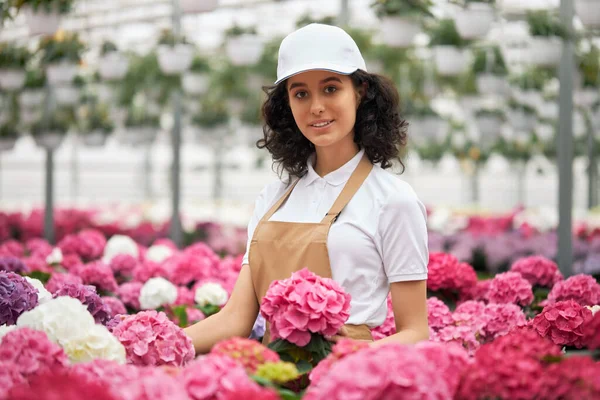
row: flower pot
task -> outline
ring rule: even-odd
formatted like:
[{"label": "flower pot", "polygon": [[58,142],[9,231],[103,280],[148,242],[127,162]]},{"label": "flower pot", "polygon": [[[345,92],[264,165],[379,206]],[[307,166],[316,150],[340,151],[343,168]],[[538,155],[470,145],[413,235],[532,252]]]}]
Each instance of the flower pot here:
[{"label": "flower pot", "polygon": [[27,126],[32,124],[36,122],[41,119],[42,115],[42,110],[34,108],[21,108],[20,111],[20,119],[23,124]]},{"label": "flower pot", "polygon": [[58,105],[65,106],[69,106],[77,104],[79,100],[79,88],[69,85],[63,86],[56,86],[54,89],[54,97]]},{"label": "flower pot", "polygon": [[431,140],[435,141],[437,143],[441,143],[447,135],[447,122],[442,118],[434,116],[428,116],[426,117],[420,117],[409,120],[409,131],[414,140],[419,143],[425,143]]},{"label": "flower pot", "polygon": [[25,82],[26,75],[23,70],[13,69],[0,69],[0,88],[6,91],[13,91],[18,90],[22,88]]},{"label": "flower pot", "polygon": [[158,46],[157,52],[159,67],[164,74],[171,75],[180,74],[188,70],[192,63],[194,54],[194,48],[192,45],[184,44],[178,44],[174,46],[162,45]]},{"label": "flower pot", "polygon": [[194,95],[201,95],[206,93],[210,84],[210,78],[208,74],[202,73],[187,72],[183,75],[182,80],[182,85],[183,89],[187,94]]},{"label": "flower pot", "polygon": [[78,70],[78,65],[72,62],[68,61],[63,61],[61,62],[55,63],[47,65],[46,70],[46,75],[48,82],[52,85],[60,85],[71,84],[73,80],[77,74]]},{"label": "flower pot", "polygon": [[600,3],[596,0],[575,0],[574,7],[575,5],[575,11],[582,23],[586,28],[600,28]]},{"label": "flower pot", "polygon": [[509,111],[507,115],[510,125],[517,131],[529,132],[532,131],[536,124],[537,120],[536,115],[528,113],[520,109],[514,109]]},{"label": "flower pot", "polygon": [[33,136],[35,143],[40,147],[49,150],[55,150],[59,147],[63,140],[66,132],[62,133],[56,132],[48,132],[42,134]]},{"label": "flower pot", "polygon": [[529,61],[531,65],[538,66],[551,67],[559,64],[562,53],[562,39],[558,37],[534,37],[530,39],[530,44],[527,50],[529,55]]},{"label": "flower pot", "polygon": [[113,103],[114,96],[114,92],[115,92],[112,86],[107,84],[98,84],[96,88],[97,89],[97,93],[98,99],[101,103],[105,103],[108,104]]},{"label": "flower pot", "polygon": [[434,61],[439,74],[445,76],[454,76],[459,75],[465,71],[469,65],[471,52],[467,49],[464,49],[453,46],[434,46]]},{"label": "flower pot", "polygon": [[45,96],[44,90],[38,89],[28,89],[30,90],[25,90],[20,94],[19,99],[19,103],[21,108],[33,108],[41,106],[44,100],[44,94]]},{"label": "flower pot", "polygon": [[536,108],[540,107],[544,103],[543,97],[541,92],[534,90],[523,90],[519,88],[512,88],[512,95],[515,100],[520,103]]},{"label": "flower pot", "polygon": [[256,64],[259,60],[264,50],[264,43],[259,36],[250,34],[244,34],[244,35],[228,38],[226,44],[226,53],[233,65],[238,66],[247,66]]},{"label": "flower pot", "polygon": [[80,137],[84,145],[88,147],[101,147],[105,145],[108,135],[101,130],[94,131],[82,134]]},{"label": "flower pot", "polygon": [[579,90],[575,91],[574,96],[574,100],[576,105],[580,107],[588,108],[592,106],[599,97],[600,91],[598,88],[586,88]]},{"label": "flower pot", "polygon": [[454,19],[457,30],[461,37],[465,39],[479,39],[485,37],[490,30],[495,18],[495,10],[491,5],[484,3],[468,3],[466,8],[463,9],[454,16]]},{"label": "flower pot", "polygon": [[503,121],[501,118],[494,116],[487,115],[485,116],[476,117],[475,122],[479,133],[481,138],[486,137],[490,137],[495,140],[500,134],[502,129]]},{"label": "flower pot", "polygon": [[12,150],[16,144],[17,138],[0,138],[0,152],[4,152]]},{"label": "flower pot", "polygon": [[484,99],[482,96],[472,95],[474,96],[463,96],[458,99],[458,103],[464,112],[471,114],[477,109],[481,108],[482,103]]},{"label": "flower pot", "polygon": [[124,144],[134,146],[147,145],[153,143],[156,138],[158,131],[159,127],[128,127],[122,132],[121,141]]},{"label": "flower pot", "polygon": [[184,13],[201,13],[214,11],[218,6],[218,0],[179,0],[180,9]]},{"label": "flower pot", "polygon": [[24,13],[28,27],[29,33],[31,36],[38,35],[53,35],[58,29],[60,24],[61,18],[60,14],[57,12],[52,12],[48,13],[41,11],[34,12],[30,7],[25,7]]},{"label": "flower pot", "polygon": [[100,77],[104,80],[119,80],[123,78],[126,74],[128,69],[129,63],[128,59],[122,54],[118,52],[110,52],[99,59],[98,70]]},{"label": "flower pot", "polygon": [[508,93],[508,83],[506,77],[489,74],[479,74],[476,78],[476,83],[478,92],[482,94],[492,94],[500,96],[506,96]]},{"label": "flower pot", "polygon": [[227,136],[228,130],[228,126],[224,124],[213,127],[205,127],[193,126],[193,136],[196,143],[200,145],[214,147]]},{"label": "flower pot", "polygon": [[536,109],[540,117],[540,118],[547,119],[555,120],[558,116],[559,110],[559,106],[557,101],[543,101]]},{"label": "flower pot", "polygon": [[380,31],[381,41],[385,44],[391,47],[396,47],[403,48],[412,46],[415,38],[422,30],[421,28],[421,24],[413,19],[396,16],[386,16],[381,19],[380,26]]}]

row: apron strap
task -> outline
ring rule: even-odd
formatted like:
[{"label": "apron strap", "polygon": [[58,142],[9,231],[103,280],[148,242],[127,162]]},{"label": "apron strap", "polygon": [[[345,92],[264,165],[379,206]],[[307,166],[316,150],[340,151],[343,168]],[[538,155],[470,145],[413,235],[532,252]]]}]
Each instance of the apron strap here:
[{"label": "apron strap", "polygon": [[269,220],[273,215],[289,197],[291,194],[295,186],[296,186],[300,179],[297,179],[287,190],[284,194],[269,210],[261,219],[260,222],[265,222]]},{"label": "apron strap", "polygon": [[327,214],[326,214],[321,223],[332,224],[338,217],[341,212],[350,201],[361,186],[373,168],[373,165],[370,161],[365,153],[354,171],[345,185],[342,191]]}]

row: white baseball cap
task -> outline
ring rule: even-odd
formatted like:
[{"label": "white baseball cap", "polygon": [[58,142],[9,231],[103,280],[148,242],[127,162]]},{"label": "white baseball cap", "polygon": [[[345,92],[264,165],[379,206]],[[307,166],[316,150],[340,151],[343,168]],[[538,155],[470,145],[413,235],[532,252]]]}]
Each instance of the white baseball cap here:
[{"label": "white baseball cap", "polygon": [[359,69],[367,71],[365,62],[357,45],[350,35],[340,28],[335,26],[313,23],[294,31],[283,39],[279,49],[276,85],[294,75],[311,70],[326,70],[345,75],[351,74]]}]

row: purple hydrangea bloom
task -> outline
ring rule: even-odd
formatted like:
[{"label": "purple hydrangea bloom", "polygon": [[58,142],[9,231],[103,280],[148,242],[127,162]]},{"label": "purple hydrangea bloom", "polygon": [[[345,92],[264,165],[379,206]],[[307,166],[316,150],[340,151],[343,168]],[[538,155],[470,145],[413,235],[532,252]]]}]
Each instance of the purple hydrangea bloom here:
[{"label": "purple hydrangea bloom", "polygon": [[74,283],[66,283],[53,294],[53,298],[61,296],[68,296],[79,300],[82,304],[87,306],[87,309],[94,318],[96,323],[104,324],[110,319],[110,313],[108,308],[97,293],[95,287],[90,285],[85,285]]},{"label": "purple hydrangea bloom", "polygon": [[15,273],[11,272],[0,271],[0,325],[14,325],[21,314],[26,311],[33,309],[38,304],[38,299],[37,290],[21,276]]},{"label": "purple hydrangea bloom", "polygon": [[252,339],[259,339],[263,337],[265,333],[266,329],[266,322],[264,318],[261,314],[259,314],[254,324],[251,334],[249,338]]},{"label": "purple hydrangea bloom", "polygon": [[0,259],[0,271],[14,272],[15,273],[20,274],[29,272],[29,267],[18,258],[10,256],[2,256]]}]

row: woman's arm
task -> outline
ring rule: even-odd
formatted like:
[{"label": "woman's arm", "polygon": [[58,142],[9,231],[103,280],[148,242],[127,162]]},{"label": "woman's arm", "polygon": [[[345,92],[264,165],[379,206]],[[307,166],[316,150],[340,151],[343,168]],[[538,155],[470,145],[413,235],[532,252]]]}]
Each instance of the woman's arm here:
[{"label": "woman's arm", "polygon": [[197,354],[208,353],[217,342],[233,337],[248,337],[250,334],[259,311],[259,306],[256,297],[249,267],[246,263],[243,265],[229,300],[221,311],[195,324],[184,329],[184,332],[191,338]]},{"label": "woman's arm", "polygon": [[395,343],[412,344],[429,339],[428,315],[427,311],[426,290],[426,280],[420,280],[418,281],[411,281],[395,282],[390,284],[390,290],[392,298],[392,303],[397,333],[386,338],[373,342],[373,346],[389,343]]}]

